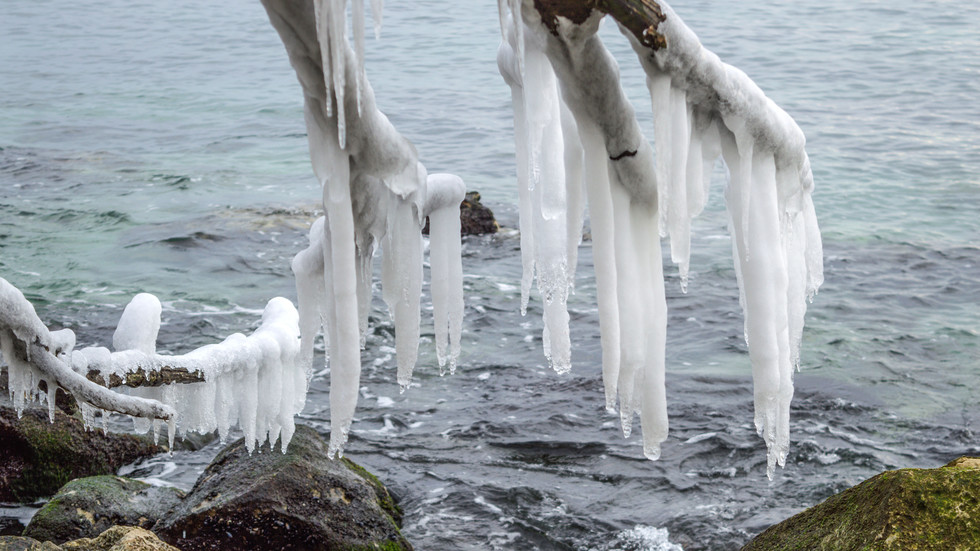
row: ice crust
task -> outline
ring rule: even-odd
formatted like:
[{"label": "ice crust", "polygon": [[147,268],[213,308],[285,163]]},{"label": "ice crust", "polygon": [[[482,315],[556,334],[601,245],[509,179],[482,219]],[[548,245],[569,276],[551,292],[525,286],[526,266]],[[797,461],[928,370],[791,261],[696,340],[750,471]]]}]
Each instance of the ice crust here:
[{"label": "ice crust", "polygon": [[[304,92],[307,133],[314,172],[321,184],[325,214],[311,229],[310,246],[295,257],[292,267],[297,279],[302,345],[301,364],[311,373],[313,344],[318,332],[323,331],[330,367],[331,456],[342,453],[355,411],[360,385],[360,347],[364,344],[371,298],[373,257],[380,248],[382,295],[394,323],[398,382],[403,392],[410,385],[418,354],[423,283],[423,240],[421,232],[426,216],[430,222],[430,253],[437,356],[440,366],[454,371],[459,353],[463,306],[459,206],[466,192],[462,180],[452,175],[428,175],[413,146],[401,136],[375,104],[374,94],[364,71],[364,0],[353,0],[352,21],[353,48],[347,38],[347,0],[315,0],[311,3],[282,0],[263,0],[271,21],[281,37]],[[372,7],[377,34],[380,23],[381,1],[373,0]]]},{"label": "ice crust", "polygon": [[[545,353],[552,357],[567,331],[567,316],[555,311],[566,306],[548,298],[568,296],[555,292],[555,273],[574,274],[576,236],[581,230],[581,189],[585,189],[592,228],[607,409],[614,410],[617,400],[624,434],[630,435],[634,413],[640,414],[645,456],[656,460],[667,433],[664,351],[666,340],[666,307],[660,237],[669,237],[671,259],[678,267],[682,291],[687,292],[692,219],[705,208],[713,165],[721,156],[730,174],[725,194],[730,220],[734,259],[755,386],[755,424],[768,447],[767,476],[785,462],[789,444],[789,414],[806,304],[822,283],[822,248],[811,196],[813,180],[802,130],[746,76],[705,49],[669,6],[660,1],[666,18],[655,30],[666,38],[667,47],[653,50],[625,29],[646,73],[654,117],[655,158],[620,87],[617,64],[595,34],[602,14],[598,11],[578,26],[559,16],[554,34],[545,26],[529,1],[499,0],[503,41],[497,55],[500,72],[512,89],[524,268],[521,308],[526,308],[531,279],[536,275],[545,304]],[[550,126],[557,113],[566,113],[564,125]],[[556,151],[565,151],[565,164],[555,162]]]}]

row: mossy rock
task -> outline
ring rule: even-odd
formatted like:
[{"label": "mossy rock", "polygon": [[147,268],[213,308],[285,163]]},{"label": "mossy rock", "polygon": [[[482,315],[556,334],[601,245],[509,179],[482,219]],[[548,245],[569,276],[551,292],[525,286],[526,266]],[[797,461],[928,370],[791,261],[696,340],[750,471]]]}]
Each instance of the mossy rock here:
[{"label": "mossy rock", "polygon": [[50,542],[42,542],[28,537],[12,536],[0,536],[0,551],[61,551],[62,548]]},{"label": "mossy rock", "polygon": [[122,466],[160,452],[161,448],[150,443],[147,439],[129,435],[105,434],[101,431],[87,431],[80,421],[56,410],[55,421],[50,423],[47,410],[35,407],[25,409],[20,419],[12,408],[0,406],[0,501],[32,502],[38,498],[50,496],[70,480],[81,477],[114,473]]},{"label": "mossy rock", "polygon": [[60,543],[81,538],[95,538],[116,524],[151,529],[184,498],[184,492],[174,488],[153,486],[139,481],[116,476],[104,475],[73,480],[60,489],[52,499],[34,515],[23,534],[28,537]]},{"label": "mossy rock", "polygon": [[298,425],[286,453],[264,446],[249,456],[243,439],[233,443],[219,453],[184,500],[155,531],[167,542],[185,551],[238,549],[315,550],[412,550],[411,546],[399,531],[401,512],[379,480],[348,460],[330,460],[327,456],[327,443],[311,428]]},{"label": "mossy rock", "polygon": [[899,551],[963,551],[980,549],[980,458],[960,458],[943,467],[935,469],[904,469],[882,473],[768,529],[743,547],[743,551],[836,550]]}]

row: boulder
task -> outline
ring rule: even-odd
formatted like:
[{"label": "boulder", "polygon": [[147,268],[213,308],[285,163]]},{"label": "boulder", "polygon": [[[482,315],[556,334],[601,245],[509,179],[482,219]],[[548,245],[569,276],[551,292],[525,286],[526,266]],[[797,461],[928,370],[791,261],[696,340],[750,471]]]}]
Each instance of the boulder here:
[{"label": "boulder", "polygon": [[836,495],[768,529],[744,546],[743,551],[862,549],[872,551],[980,550],[980,458],[960,458],[943,467],[934,469],[903,469],[884,472]]},{"label": "boulder", "polygon": [[139,481],[116,476],[104,475],[73,480],[61,488],[55,496],[35,514],[22,535],[39,540],[60,543],[81,538],[95,538],[116,524],[150,529],[181,501],[185,493],[175,488],[153,486]]},{"label": "boulder", "polygon": [[180,551],[180,550],[162,541],[152,532],[138,527],[126,526],[114,526],[101,533],[98,537],[80,539],[65,543],[60,547],[65,551]]},{"label": "boulder", "polygon": [[35,407],[25,409],[20,420],[13,408],[0,406],[0,501],[31,502],[40,497],[49,497],[70,480],[80,477],[115,473],[121,466],[158,453],[162,450],[144,438],[128,435],[105,434],[101,431],[87,431],[80,421],[56,410],[55,423],[49,422],[47,409]]},{"label": "boulder", "polygon": [[50,542],[41,542],[28,537],[12,536],[0,536],[0,551],[60,551],[62,548]]},{"label": "boulder", "polygon": [[[460,206],[461,235],[476,235],[496,233],[499,229],[499,225],[495,219],[493,212],[487,207],[481,204],[480,195],[477,191],[466,192],[465,198]],[[428,235],[429,231],[428,219],[421,233]]]},{"label": "boulder", "polygon": [[243,439],[229,445],[212,461],[189,494],[171,514],[168,521],[155,530],[164,540],[185,551],[233,549],[318,550],[339,549],[366,549],[407,550],[413,549],[399,532],[400,511],[383,485],[349,460],[328,460],[326,442],[310,427],[298,426],[286,453],[265,446],[249,457]]}]

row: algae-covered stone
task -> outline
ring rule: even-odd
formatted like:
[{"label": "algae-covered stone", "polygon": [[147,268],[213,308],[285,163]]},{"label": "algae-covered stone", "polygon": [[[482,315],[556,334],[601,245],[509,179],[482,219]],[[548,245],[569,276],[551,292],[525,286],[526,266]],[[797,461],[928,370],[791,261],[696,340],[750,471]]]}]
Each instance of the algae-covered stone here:
[{"label": "algae-covered stone", "polygon": [[138,527],[128,526],[113,526],[102,533],[96,538],[84,538],[65,543],[60,547],[65,551],[180,551],[180,550],[160,540],[154,533]]},{"label": "algae-covered stone", "polygon": [[346,460],[330,460],[327,456],[327,445],[314,429],[299,425],[286,453],[265,447],[248,456],[243,439],[228,446],[213,460],[190,493],[156,532],[165,540],[184,551],[238,549],[311,550],[341,549],[345,550],[380,549],[391,551],[413,549],[400,533],[397,523],[401,514],[383,485],[361,468]]},{"label": "algae-covered stone", "polygon": [[117,476],[105,475],[73,480],[61,488],[57,494],[41,509],[34,515],[23,534],[32,538],[60,543],[81,538],[95,538],[114,525],[125,525],[150,529],[178,504],[184,493],[174,488],[152,486],[142,482]]},{"label": "algae-covered stone", "polygon": [[50,542],[41,542],[31,538],[16,536],[0,536],[0,551],[60,551],[62,548]]},{"label": "algae-covered stone", "polygon": [[33,502],[36,498],[50,496],[70,480],[80,477],[115,473],[121,466],[159,452],[160,448],[151,444],[148,440],[130,435],[104,434],[100,431],[86,431],[81,422],[56,410],[55,423],[49,422],[47,409],[27,408],[20,419],[12,408],[0,406],[0,501]]},{"label": "algae-covered stone", "polygon": [[980,549],[980,458],[960,458],[941,468],[933,469],[904,469],[882,473],[768,529],[743,547],[743,551],[810,550],[924,551],[928,550],[963,551]]}]

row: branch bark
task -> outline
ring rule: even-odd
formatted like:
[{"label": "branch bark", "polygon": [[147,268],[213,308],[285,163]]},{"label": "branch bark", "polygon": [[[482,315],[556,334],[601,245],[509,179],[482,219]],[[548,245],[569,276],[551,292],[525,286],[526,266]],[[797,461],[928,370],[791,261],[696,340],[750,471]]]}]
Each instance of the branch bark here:
[{"label": "branch bark", "polygon": [[121,386],[127,386],[131,388],[144,387],[156,387],[171,384],[183,384],[205,382],[204,374],[198,370],[192,371],[186,368],[165,366],[157,370],[147,370],[141,367],[131,372],[125,373],[123,377],[112,373],[106,381],[98,370],[89,370],[86,376],[88,380],[111,389]]},{"label": "branch bark", "polygon": [[654,50],[666,47],[666,37],[658,31],[659,24],[667,19],[660,5],[654,0],[534,0],[534,7],[542,15],[542,20],[552,33],[557,35],[557,17],[562,16],[577,25],[585,22],[595,10],[608,14],[636,37],[641,43]]}]

